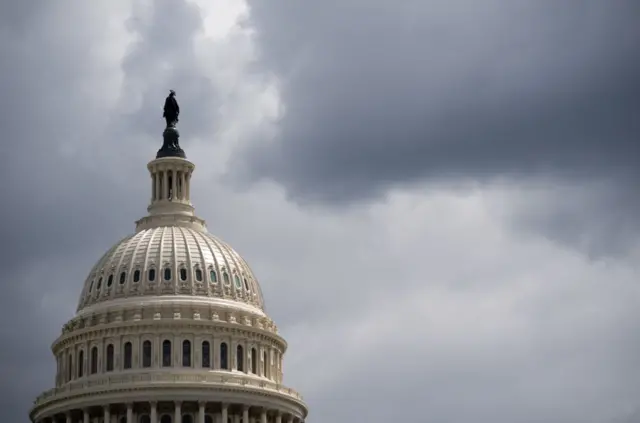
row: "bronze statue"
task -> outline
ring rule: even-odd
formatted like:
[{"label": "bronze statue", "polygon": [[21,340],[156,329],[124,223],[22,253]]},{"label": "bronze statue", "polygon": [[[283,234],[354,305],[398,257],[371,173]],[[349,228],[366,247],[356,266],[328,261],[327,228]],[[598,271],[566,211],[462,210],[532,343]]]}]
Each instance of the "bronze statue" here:
[{"label": "bronze statue", "polygon": [[167,157],[178,157],[187,158],[184,152],[179,145],[179,133],[176,127],[178,121],[179,111],[179,106],[175,96],[176,94],[174,90],[171,90],[165,101],[163,117],[166,119],[166,127],[163,133],[164,142],[161,148],[157,153],[156,158]]},{"label": "bronze statue", "polygon": [[167,97],[165,101],[163,117],[165,118],[167,127],[174,126],[177,124],[180,109],[177,101],[175,97],[175,91],[170,89],[170,93]]}]

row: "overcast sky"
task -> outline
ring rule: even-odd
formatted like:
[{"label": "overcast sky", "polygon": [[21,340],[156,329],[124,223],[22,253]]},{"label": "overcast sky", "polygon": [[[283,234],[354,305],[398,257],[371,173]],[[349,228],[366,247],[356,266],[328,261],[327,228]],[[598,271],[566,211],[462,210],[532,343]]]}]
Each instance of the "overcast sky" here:
[{"label": "overcast sky", "polygon": [[0,298],[0,415],[3,422],[27,423],[29,406],[38,393],[53,386],[55,365],[49,346],[74,311],[83,281],[97,259],[144,215],[150,189],[146,166],[161,144],[163,98],[175,88],[181,107],[181,144],[197,166],[192,188],[197,214],[207,220],[210,231],[231,244],[247,259],[261,282],[269,311],[291,346],[285,358],[285,383],[303,393],[310,407],[309,423],[333,422],[632,423],[640,422],[640,166],[640,1],[514,0],[321,0],[168,0],[146,1],[20,0],[0,4],[0,162],[2,294]]}]

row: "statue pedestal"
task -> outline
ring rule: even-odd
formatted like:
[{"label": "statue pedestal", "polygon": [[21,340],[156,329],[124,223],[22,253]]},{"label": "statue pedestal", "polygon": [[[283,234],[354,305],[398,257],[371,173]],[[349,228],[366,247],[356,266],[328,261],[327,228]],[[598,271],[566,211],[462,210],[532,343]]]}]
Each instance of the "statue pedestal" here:
[{"label": "statue pedestal", "polygon": [[186,158],[185,152],[180,148],[179,143],[179,131],[173,126],[169,126],[164,130],[163,135],[164,142],[162,147],[157,152],[156,158],[169,157],[175,157]]}]

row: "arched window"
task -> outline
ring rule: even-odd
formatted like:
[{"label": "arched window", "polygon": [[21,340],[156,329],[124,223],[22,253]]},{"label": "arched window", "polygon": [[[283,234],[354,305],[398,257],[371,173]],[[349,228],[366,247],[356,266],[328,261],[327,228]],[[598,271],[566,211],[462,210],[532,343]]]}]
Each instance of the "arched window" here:
[{"label": "arched window", "polygon": [[121,271],[119,283],[121,284],[121,285],[125,283],[126,279],[126,272],[123,271],[122,273]]},{"label": "arched window", "polygon": [[212,269],[211,268],[209,274],[211,283],[217,283],[217,276],[216,272]]},{"label": "arched window", "polygon": [[267,377],[268,378],[269,376],[268,371],[267,352],[265,351],[263,351],[263,376]]},{"label": "arched window", "polygon": [[186,268],[181,268],[179,274],[180,272],[180,280],[182,281],[186,281],[187,279],[187,272]]},{"label": "arched window", "polygon": [[166,414],[161,417],[160,423],[172,423],[172,419],[170,415]]},{"label": "arched window", "polygon": [[220,345],[220,368],[223,369],[228,369],[228,348],[226,343],[222,342]]},{"label": "arched window", "polygon": [[113,282],[113,274],[111,274],[108,276],[107,287],[111,287]]},{"label": "arched window", "polygon": [[240,371],[244,371],[244,354],[242,345],[238,345],[237,348],[237,355],[236,359],[237,363],[237,370]]},{"label": "arched window", "polygon": [[213,423],[213,418],[209,415],[205,415],[205,423]]},{"label": "arched window", "polygon": [[107,347],[106,354],[107,355],[106,360],[106,371],[109,372],[114,370],[114,348],[113,344],[109,344]]},{"label": "arched window", "polygon": [[141,273],[139,269],[137,269],[134,271],[133,278],[133,282],[139,282],[140,280]]},{"label": "arched window", "polygon": [[189,414],[183,414],[182,419],[182,423],[193,423],[193,419],[191,415]]},{"label": "arched window", "polygon": [[164,340],[162,346],[162,366],[165,367],[170,367],[172,362],[171,345],[171,341],[167,340]]},{"label": "arched window", "polygon": [[89,293],[92,293],[93,291],[94,282],[96,281],[92,280],[90,284],[89,291]]},{"label": "arched window", "polygon": [[132,343],[127,341],[124,345],[124,361],[123,365],[124,369],[131,369],[132,367]]},{"label": "arched window", "polygon": [[151,367],[152,351],[152,346],[151,341],[147,340],[143,342],[143,361],[142,366],[145,368]]},{"label": "arched window", "polygon": [[151,423],[149,415],[142,415],[140,418],[139,423]]},{"label": "arched window", "polygon": [[80,350],[78,354],[77,367],[77,372],[78,378],[79,378],[83,377],[84,369],[83,370],[84,362],[84,351]]},{"label": "arched window", "polygon": [[207,341],[203,341],[202,344],[202,352],[201,350],[202,356],[202,360],[201,367],[204,368],[210,368],[211,366],[210,351],[210,343]]},{"label": "arched window", "polygon": [[250,290],[250,288],[248,282],[246,278],[244,278],[244,285],[247,292],[251,291]]},{"label": "arched window", "polygon": [[98,370],[98,349],[95,345],[91,350],[90,365],[90,373],[92,374],[96,374]]},{"label": "arched window", "polygon": [[98,291],[100,291],[102,284],[102,277],[100,277],[98,281],[97,288]]},{"label": "arched window", "polygon": [[191,367],[191,342],[188,340],[184,340],[182,344],[182,363],[183,367]]},{"label": "arched window", "polygon": [[68,358],[67,374],[67,378],[69,381],[72,380],[73,376],[73,359],[72,355],[69,355]]},{"label": "arched window", "polygon": [[171,269],[168,267],[167,266],[164,270],[164,280],[166,281],[170,281],[171,279]]},{"label": "arched window", "polygon": [[228,273],[224,272],[223,275],[223,277],[224,283],[228,285],[230,282],[229,276]]},{"label": "arched window", "polygon": [[234,279],[235,285],[237,289],[241,289],[242,287],[242,283],[241,285],[240,279],[238,275],[234,275]]},{"label": "arched window", "polygon": [[203,274],[201,269],[200,268],[196,268],[195,271],[195,275],[196,279],[198,282],[202,282],[203,278]]},{"label": "arched window", "polygon": [[255,348],[252,348],[251,353],[251,371],[252,373],[257,374],[257,352]]},{"label": "arched window", "polygon": [[149,282],[153,282],[155,281],[156,273],[155,269],[152,268],[148,270],[148,278]]}]

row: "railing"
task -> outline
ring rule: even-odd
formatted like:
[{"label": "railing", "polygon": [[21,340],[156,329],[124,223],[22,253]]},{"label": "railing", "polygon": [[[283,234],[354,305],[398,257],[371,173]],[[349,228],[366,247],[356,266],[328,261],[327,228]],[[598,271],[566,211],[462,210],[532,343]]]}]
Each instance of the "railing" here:
[{"label": "railing", "polygon": [[161,384],[167,383],[179,385],[181,383],[190,384],[195,383],[221,385],[256,388],[268,391],[284,394],[301,401],[303,400],[302,396],[294,390],[268,380],[261,380],[229,373],[230,374],[177,374],[155,373],[134,373],[126,374],[102,375],[98,377],[93,376],[84,380],[72,381],[61,387],[54,388],[44,392],[35,399],[34,404],[39,404],[59,395],[69,395],[78,391],[114,385],[131,384],[147,384],[152,385],[156,383]]}]

